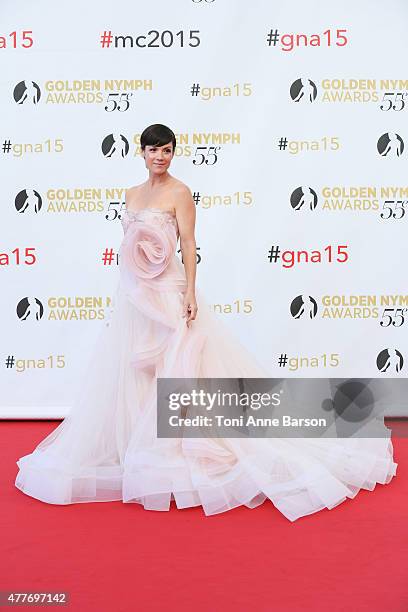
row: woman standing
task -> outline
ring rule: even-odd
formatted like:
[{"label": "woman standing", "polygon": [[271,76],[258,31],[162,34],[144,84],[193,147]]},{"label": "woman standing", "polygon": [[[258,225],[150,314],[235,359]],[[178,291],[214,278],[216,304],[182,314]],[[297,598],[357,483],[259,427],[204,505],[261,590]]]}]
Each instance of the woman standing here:
[{"label": "woman standing", "polygon": [[[356,495],[361,488],[372,490],[376,483],[388,483],[396,473],[391,438],[344,439],[238,438],[158,438],[157,433],[157,378],[266,378],[270,376],[216,317],[195,285],[196,275],[195,206],[190,189],[168,172],[176,147],[175,133],[160,123],[145,128],[141,136],[142,152],[149,175],[145,182],[127,190],[125,211],[121,220],[124,232],[120,253],[120,278],[111,319],[98,338],[80,393],[69,416],[29,454],[18,460],[19,471],[15,484],[21,491],[44,502],[58,504],[120,500],[142,504],[145,509],[168,510],[173,498],[178,508],[201,506],[208,516],[242,505],[253,508],[268,499],[291,521],[326,508],[331,508]],[[183,258],[183,265],[175,253],[179,239]]]}]

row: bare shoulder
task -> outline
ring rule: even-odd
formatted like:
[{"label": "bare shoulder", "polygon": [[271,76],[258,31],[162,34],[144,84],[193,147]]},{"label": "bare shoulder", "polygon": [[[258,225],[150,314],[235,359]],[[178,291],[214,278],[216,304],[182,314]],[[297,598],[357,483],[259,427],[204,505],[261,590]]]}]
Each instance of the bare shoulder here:
[{"label": "bare shoulder", "polygon": [[192,193],[190,188],[186,184],[181,181],[177,179],[177,183],[175,183],[174,188],[175,207],[177,213],[177,210],[186,211],[190,209],[194,209],[195,211],[195,206]]},{"label": "bare shoulder", "polygon": [[129,193],[129,195],[137,193],[140,190],[144,183],[140,183],[142,184],[135,185],[127,188],[126,190],[126,194]]},{"label": "bare shoulder", "polygon": [[140,185],[135,185],[130,187],[126,189],[125,194],[125,198],[126,208],[130,207],[129,206],[129,201],[133,201],[137,198],[141,188],[143,184],[138,184]]},{"label": "bare shoulder", "polygon": [[182,181],[173,177],[174,181],[174,183],[173,187],[176,192],[181,192],[179,193],[185,192],[183,193],[187,192],[191,193],[191,191],[189,187]]}]

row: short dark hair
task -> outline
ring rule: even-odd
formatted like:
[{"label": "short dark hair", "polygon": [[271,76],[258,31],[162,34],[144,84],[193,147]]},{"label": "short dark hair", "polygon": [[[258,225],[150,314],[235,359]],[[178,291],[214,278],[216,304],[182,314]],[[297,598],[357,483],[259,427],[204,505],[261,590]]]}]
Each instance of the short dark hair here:
[{"label": "short dark hair", "polygon": [[176,139],[175,135],[171,129],[166,126],[162,124],[153,124],[144,129],[140,137],[140,141],[142,150],[144,150],[146,145],[153,146],[163,146],[171,141],[173,146],[173,152],[176,147]]}]

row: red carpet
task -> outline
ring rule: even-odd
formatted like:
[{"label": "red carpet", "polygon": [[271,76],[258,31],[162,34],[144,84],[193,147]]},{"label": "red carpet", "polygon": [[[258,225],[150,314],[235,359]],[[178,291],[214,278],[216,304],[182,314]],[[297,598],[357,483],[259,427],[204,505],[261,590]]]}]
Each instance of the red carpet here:
[{"label": "red carpet", "polygon": [[[291,523],[268,501],[256,509],[239,508],[207,518],[201,508],[178,510],[174,507],[168,512],[145,511],[141,505],[117,502],[52,506],[30,498],[15,488],[16,458],[28,453],[56,426],[58,422],[23,422],[3,421],[1,425],[1,489],[2,493],[1,530],[1,590],[46,592],[67,591],[71,601],[64,609],[88,612],[188,610],[212,612],[246,610],[288,612],[340,612],[349,609],[355,612],[408,612],[407,560],[408,556],[407,477],[408,445],[398,423],[386,423],[392,427],[397,475],[389,485],[377,485],[374,491],[361,491],[354,500],[348,500],[331,511],[325,510]],[[19,609],[39,609],[22,605]]]}]

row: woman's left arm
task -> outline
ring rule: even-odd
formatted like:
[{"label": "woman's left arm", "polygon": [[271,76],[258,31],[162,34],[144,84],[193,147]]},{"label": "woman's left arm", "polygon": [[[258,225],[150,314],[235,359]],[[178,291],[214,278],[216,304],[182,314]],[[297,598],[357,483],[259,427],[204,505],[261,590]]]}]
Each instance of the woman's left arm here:
[{"label": "woman's left arm", "polygon": [[196,269],[197,263],[195,233],[196,210],[191,191],[187,186],[182,186],[177,194],[176,198],[177,202],[175,207],[180,239],[180,245],[186,274],[187,286],[183,302],[183,317],[187,317],[186,322],[188,328],[192,320],[196,318],[198,309],[195,294]]}]

